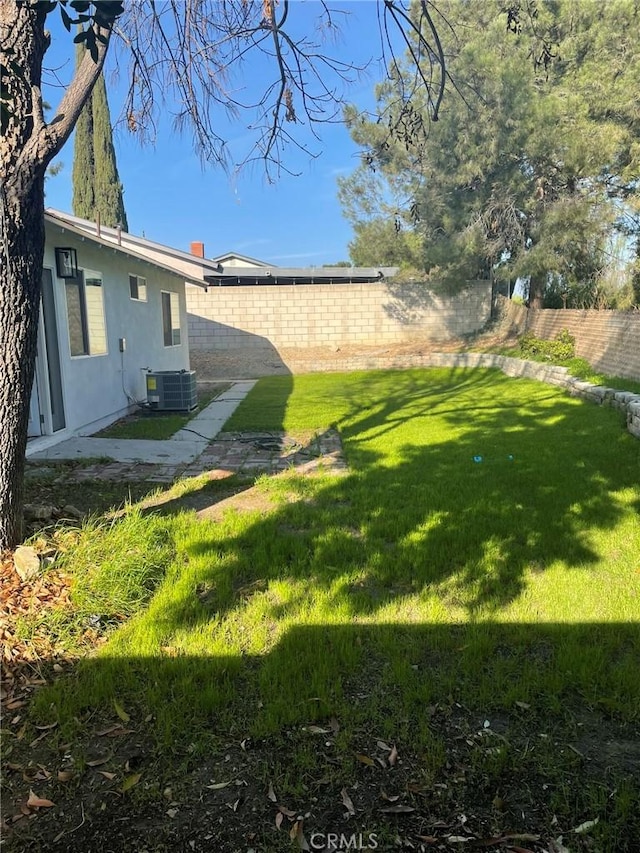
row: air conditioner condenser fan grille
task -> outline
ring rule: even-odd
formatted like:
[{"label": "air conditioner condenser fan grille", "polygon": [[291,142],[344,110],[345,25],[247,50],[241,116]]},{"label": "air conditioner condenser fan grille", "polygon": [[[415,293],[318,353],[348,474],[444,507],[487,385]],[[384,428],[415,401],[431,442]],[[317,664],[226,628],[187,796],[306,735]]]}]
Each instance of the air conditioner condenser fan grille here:
[{"label": "air conditioner condenser fan grille", "polygon": [[159,411],[190,411],[197,406],[197,396],[195,371],[188,371],[159,371],[146,373],[146,381],[147,401],[150,408]]}]

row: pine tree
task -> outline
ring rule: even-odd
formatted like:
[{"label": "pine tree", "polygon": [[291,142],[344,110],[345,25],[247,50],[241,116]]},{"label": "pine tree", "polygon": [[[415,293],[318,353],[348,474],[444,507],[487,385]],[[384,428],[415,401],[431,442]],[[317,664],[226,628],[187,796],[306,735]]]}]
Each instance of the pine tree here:
[{"label": "pine tree", "polygon": [[[101,73],[90,97],[83,108],[75,130],[73,176],[73,198],[72,205],[74,215],[93,220],[99,215],[102,224],[111,227],[121,226],[127,232],[128,226],[123,197],[123,188],[119,179],[113,142],[110,115],[104,78]],[[83,56],[80,45],[77,56],[79,62]]]},{"label": "pine tree", "polygon": [[610,202],[613,195],[635,190],[628,180],[637,174],[638,157],[630,157],[634,112],[620,93],[616,115],[608,113],[611,102],[606,96],[591,104],[595,82],[607,93],[605,72],[597,65],[588,73],[583,66],[597,54],[594,47],[583,48],[582,41],[597,36],[607,45],[619,43],[622,29],[615,14],[607,12],[606,36],[586,15],[600,15],[601,5],[596,2],[541,4],[535,27],[541,33],[551,32],[559,44],[546,67],[543,58],[534,64],[530,39],[513,34],[506,38],[506,14],[503,3],[461,4],[453,0],[439,0],[438,7],[453,29],[443,33],[443,43],[450,56],[448,71],[452,82],[438,124],[425,125],[430,106],[413,94],[411,104],[417,120],[408,124],[394,114],[410,84],[410,77],[390,79],[377,87],[378,119],[374,120],[352,108],[344,113],[353,139],[362,149],[362,163],[351,176],[339,179],[340,201],[355,230],[349,253],[361,263],[385,261],[417,265],[435,281],[460,286],[468,279],[487,277],[499,269],[503,276],[528,279],[530,304],[540,308],[551,280],[584,302],[585,286],[595,295],[609,237],[615,230],[616,206]]}]

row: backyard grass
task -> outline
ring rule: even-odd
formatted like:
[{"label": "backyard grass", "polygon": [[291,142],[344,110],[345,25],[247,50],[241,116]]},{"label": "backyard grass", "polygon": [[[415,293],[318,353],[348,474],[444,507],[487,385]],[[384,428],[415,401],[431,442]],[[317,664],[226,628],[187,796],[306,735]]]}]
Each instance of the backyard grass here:
[{"label": "backyard grass", "polygon": [[[347,475],[260,477],[253,487],[270,499],[270,511],[231,511],[215,523],[175,509],[148,518],[138,508],[96,533],[88,527],[64,559],[83,613],[95,610],[106,626],[119,624],[101,650],[36,695],[34,724],[56,725],[51,750],[65,743],[79,773],[96,776],[88,757],[107,756],[99,769],[113,774],[122,809],[167,811],[166,784],[184,816],[182,840],[201,819],[190,798],[199,794],[213,846],[194,849],[277,851],[316,832],[374,832],[380,849],[395,849],[406,841],[416,849],[467,849],[461,837],[503,850],[634,851],[640,836],[638,724],[640,704],[640,443],[627,433],[620,413],[568,397],[554,388],[487,370],[436,369],[263,378],[236,411],[226,430],[339,430],[349,466]],[[135,740],[136,762],[96,733],[108,722]],[[215,497],[219,485],[201,479],[188,486]],[[83,843],[83,830],[63,842]]]},{"label": "backyard grass", "polygon": [[230,383],[220,383],[213,387],[209,386],[198,389],[198,405],[194,410],[188,413],[165,413],[152,410],[142,409],[136,413],[125,417],[101,431],[98,436],[102,438],[125,439],[139,439],[162,440],[168,439],[188,424],[188,422],[218,396],[230,387]]}]

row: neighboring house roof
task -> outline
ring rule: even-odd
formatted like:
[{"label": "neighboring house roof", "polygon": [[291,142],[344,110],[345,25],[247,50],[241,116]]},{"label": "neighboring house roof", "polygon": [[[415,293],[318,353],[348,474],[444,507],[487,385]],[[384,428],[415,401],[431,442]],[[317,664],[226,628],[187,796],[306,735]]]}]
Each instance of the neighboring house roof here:
[{"label": "neighboring house roof", "polygon": [[321,284],[362,283],[378,281],[396,275],[398,267],[363,268],[359,267],[279,267],[263,261],[232,252],[210,259],[169,247],[115,228],[100,226],[96,223],[48,208],[46,215],[48,219],[79,234],[87,235],[98,243],[116,245],[121,252],[147,260],[184,277],[186,282],[200,286],[222,286],[248,284],[274,285],[283,284]]},{"label": "neighboring house roof", "polygon": [[216,263],[222,266],[239,266],[243,267],[247,266],[252,267],[269,267],[270,264],[257,259],[234,252],[230,252],[211,259],[213,263]]},{"label": "neighboring house roof", "polygon": [[154,263],[161,268],[183,277],[185,281],[202,287],[207,285],[207,277],[217,275],[216,264],[203,258],[123,231],[119,229],[98,225],[94,222],[52,209],[47,209],[45,215],[49,220],[78,234],[88,236],[95,241],[104,245],[116,245],[119,251]]},{"label": "neighboring house roof", "polygon": [[[89,240],[94,243],[137,260],[156,267],[172,274],[191,284],[202,287],[207,284],[199,276],[186,274],[170,264],[149,256],[144,250],[134,249],[128,241],[121,244],[104,233],[107,229],[101,229],[100,235],[95,233],[95,224],[47,208],[45,212],[45,222],[57,229],[62,233],[69,232],[85,240]],[[118,234],[115,229],[109,229],[114,236]],[[85,226],[92,225],[92,229]]]}]

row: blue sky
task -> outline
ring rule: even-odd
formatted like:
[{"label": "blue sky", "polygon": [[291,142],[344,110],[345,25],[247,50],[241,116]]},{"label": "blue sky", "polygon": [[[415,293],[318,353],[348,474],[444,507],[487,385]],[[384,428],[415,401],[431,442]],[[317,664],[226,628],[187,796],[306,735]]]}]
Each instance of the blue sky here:
[{"label": "blue sky", "polygon": [[[116,124],[115,143],[130,232],[188,251],[191,240],[203,241],[208,258],[233,250],[274,264],[290,266],[323,265],[347,259],[352,230],[342,215],[337,196],[336,176],[350,173],[358,164],[358,151],[343,125],[326,124],[320,127],[321,141],[309,143],[317,158],[290,151],[284,166],[302,174],[296,177],[282,172],[274,184],[270,184],[261,165],[247,167],[237,175],[225,173],[220,167],[201,165],[188,135],[178,135],[166,121],[159,127],[156,145],[143,147],[121,124]],[[361,64],[373,59],[368,69],[347,91],[348,100],[362,107],[372,108],[374,87],[384,74],[379,60],[382,51],[375,0],[357,0],[330,2],[342,34],[327,44],[325,50],[338,58]],[[58,176],[47,179],[46,205],[71,213],[73,142],[71,138],[58,158],[65,165]],[[56,11],[49,25],[53,38],[45,63],[54,68],[64,83],[73,69],[73,46],[70,37],[58,23]],[[293,32],[312,32],[322,8],[316,0],[291,0],[290,20]],[[246,126],[254,116],[246,115],[228,129],[233,158],[242,159],[249,135]],[[123,105],[126,79],[114,80],[108,63],[106,76],[112,117],[115,123]],[[245,64],[246,86],[260,85],[264,70],[249,63]],[[45,97],[54,107],[61,92],[45,88]]]}]

